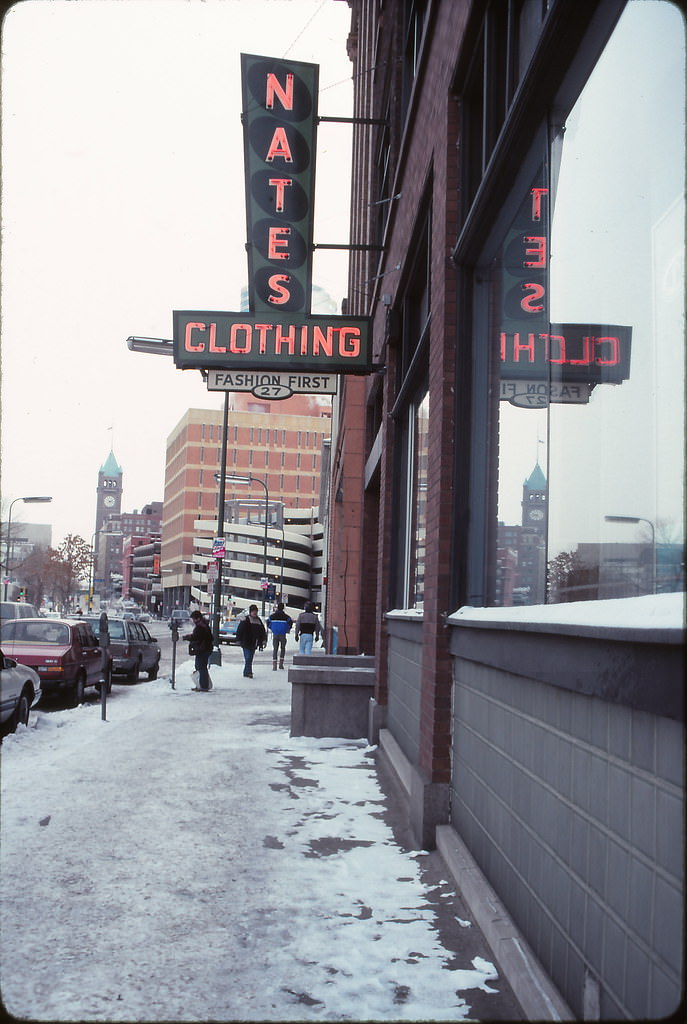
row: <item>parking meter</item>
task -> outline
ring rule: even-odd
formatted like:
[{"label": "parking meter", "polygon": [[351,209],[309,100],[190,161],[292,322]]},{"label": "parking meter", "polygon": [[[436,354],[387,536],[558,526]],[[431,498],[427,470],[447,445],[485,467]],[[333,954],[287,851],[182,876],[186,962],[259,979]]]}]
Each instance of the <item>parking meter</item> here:
[{"label": "parking meter", "polygon": [[171,687],[175,690],[175,676],[176,654],[176,645],[179,638],[178,624],[176,620],[173,620],[171,626],[171,634],[173,647],[172,648],[172,660],[171,683]]},{"label": "parking meter", "polygon": [[102,650],[103,666],[103,678],[100,689],[101,695],[101,720],[106,721],[106,706],[107,692],[110,686],[111,677],[111,673],[108,650],[110,641],[107,614],[104,610],[100,615],[99,626],[99,644]]}]

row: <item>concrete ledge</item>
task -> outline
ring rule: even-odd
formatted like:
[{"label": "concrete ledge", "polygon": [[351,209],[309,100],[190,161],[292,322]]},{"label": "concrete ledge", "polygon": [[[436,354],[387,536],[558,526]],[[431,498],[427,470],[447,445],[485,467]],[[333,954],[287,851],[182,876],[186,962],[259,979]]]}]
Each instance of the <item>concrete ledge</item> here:
[{"label": "concrete ledge", "polygon": [[528,1020],[574,1020],[575,1016],[562,998],[529,946],[520,934],[505,908],[473,859],[467,848],[451,825],[440,825],[436,832],[437,846],[471,914],[493,951],[501,970],[506,977]]},{"label": "concrete ledge", "polygon": [[291,685],[291,736],[300,736],[354,738],[367,738],[369,701],[374,694],[375,675],[373,658],[331,655],[303,655],[294,657],[294,663],[289,669],[288,680]]},{"label": "concrete ledge", "polygon": [[374,656],[358,655],[332,655],[324,653],[314,653],[309,655],[299,654],[294,654],[292,661],[294,666],[324,666],[332,669],[345,668],[356,668],[375,669],[375,660]]}]

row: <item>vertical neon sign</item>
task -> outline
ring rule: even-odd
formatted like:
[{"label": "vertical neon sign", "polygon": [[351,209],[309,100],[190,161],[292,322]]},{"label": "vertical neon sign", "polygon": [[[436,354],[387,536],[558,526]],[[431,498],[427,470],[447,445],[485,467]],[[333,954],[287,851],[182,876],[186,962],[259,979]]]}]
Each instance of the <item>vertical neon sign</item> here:
[{"label": "vertical neon sign", "polygon": [[317,113],[318,65],[241,54],[243,115],[250,311],[275,316],[285,312],[310,312],[312,277],[313,196],[314,192]]}]

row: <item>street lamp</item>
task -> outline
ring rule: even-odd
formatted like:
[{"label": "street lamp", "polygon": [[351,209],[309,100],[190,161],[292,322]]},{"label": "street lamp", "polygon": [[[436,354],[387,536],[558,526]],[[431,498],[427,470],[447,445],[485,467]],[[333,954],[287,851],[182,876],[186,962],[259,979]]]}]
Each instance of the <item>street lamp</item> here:
[{"label": "street lamp", "polygon": [[[256,483],[262,486],[265,492],[265,511],[264,534],[263,567],[263,580],[266,584],[267,578],[267,553],[268,531],[269,503],[269,494],[268,487],[266,482],[249,474],[246,476],[227,474],[226,479],[236,483],[244,483],[251,484]],[[264,618],[265,610],[265,600],[266,590],[264,585],[262,591],[262,615]]]},{"label": "street lamp", "polygon": [[26,503],[48,503],[53,500],[51,496],[26,496],[13,499],[10,503],[8,512],[7,533],[6,553],[5,564],[6,573],[5,594],[5,599],[7,599],[9,581],[10,563],[11,525],[12,509],[13,505],[18,501]]},{"label": "street lamp", "polygon": [[620,515],[607,515],[604,517],[606,522],[615,523],[639,524],[641,522],[647,523],[650,527],[651,533],[652,562],[651,563],[651,593],[656,594],[656,554],[655,529],[653,521],[643,517]]}]

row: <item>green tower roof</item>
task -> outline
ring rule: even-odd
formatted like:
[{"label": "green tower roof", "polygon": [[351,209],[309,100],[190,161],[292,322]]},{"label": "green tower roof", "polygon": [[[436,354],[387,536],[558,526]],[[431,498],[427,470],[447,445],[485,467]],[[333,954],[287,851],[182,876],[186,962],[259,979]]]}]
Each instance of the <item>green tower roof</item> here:
[{"label": "green tower roof", "polygon": [[100,471],[103,475],[110,477],[115,476],[121,476],[123,472],[116,459],[113,452],[111,450],[108,456],[101,468]]},{"label": "green tower roof", "polygon": [[535,491],[545,490],[547,485],[545,476],[538,462],[537,462],[534,469],[527,480],[526,478],[524,485],[527,489]]}]

